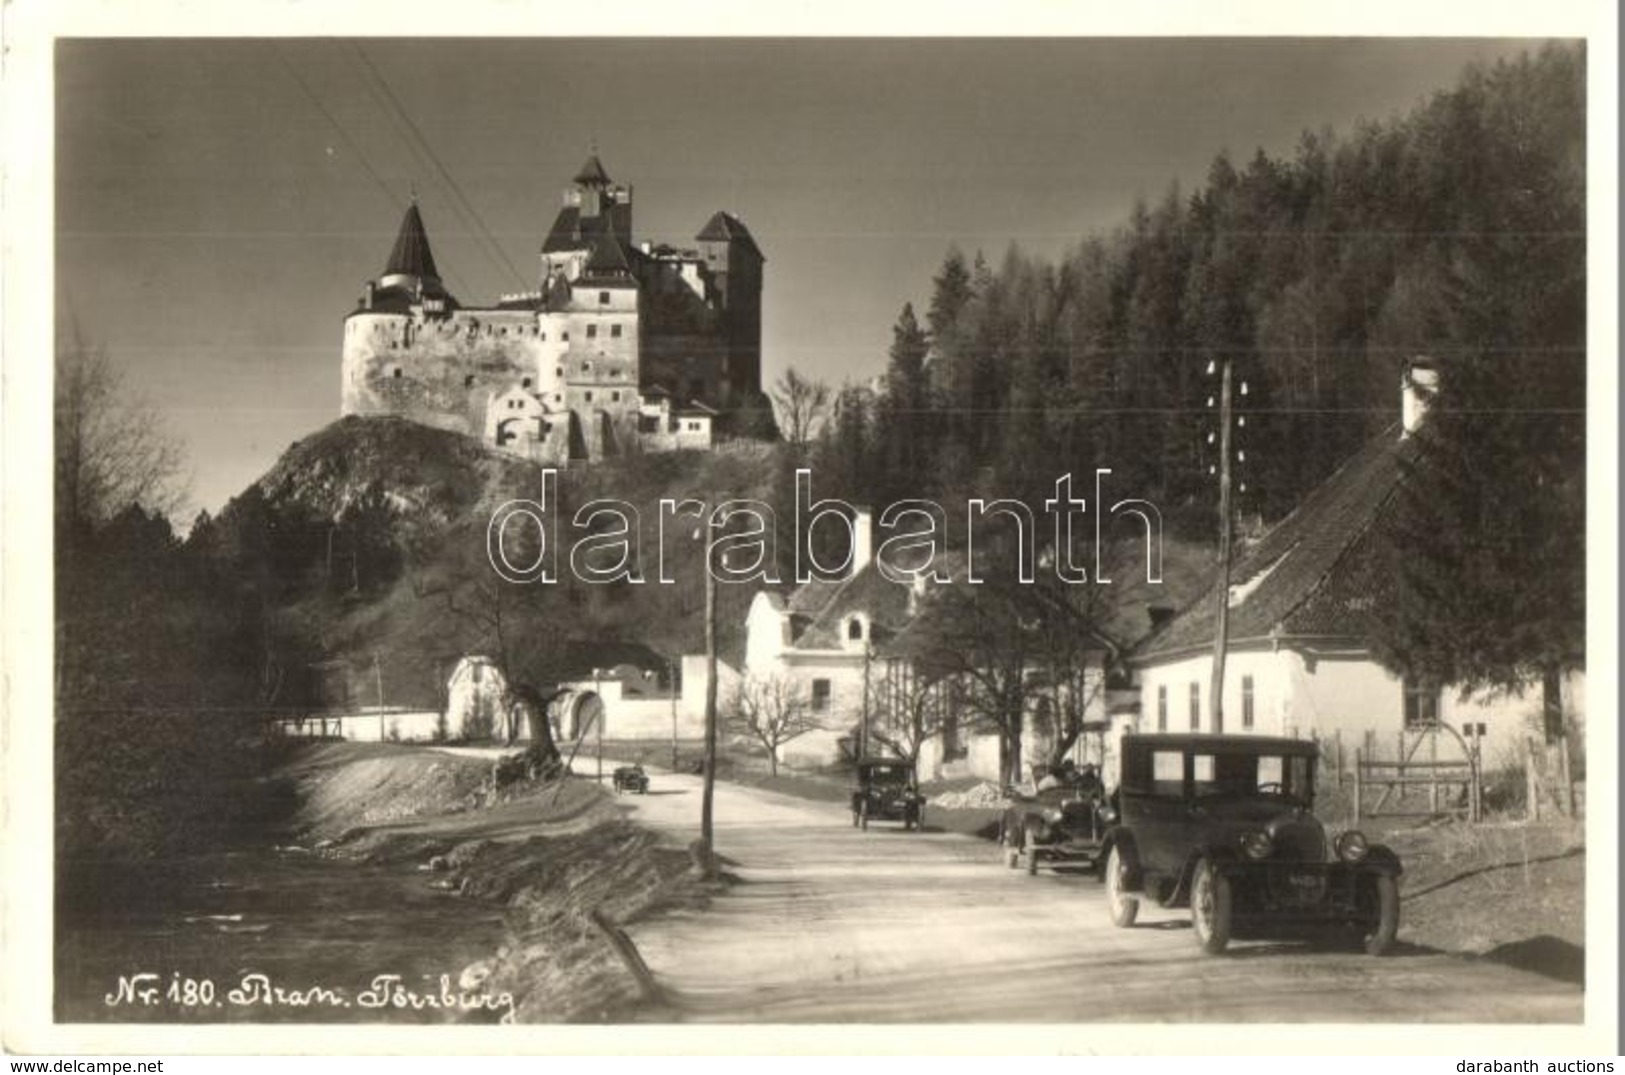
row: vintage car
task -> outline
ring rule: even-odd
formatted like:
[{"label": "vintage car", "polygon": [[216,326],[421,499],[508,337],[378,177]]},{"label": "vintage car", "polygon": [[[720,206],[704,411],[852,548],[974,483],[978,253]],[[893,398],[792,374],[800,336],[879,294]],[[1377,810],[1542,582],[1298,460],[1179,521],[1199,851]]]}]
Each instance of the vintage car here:
[{"label": "vintage car", "polygon": [[1318,748],[1314,742],[1286,737],[1195,735],[1127,735],[1121,741],[1120,819],[1106,834],[1105,885],[1112,922],[1121,928],[1133,925],[1142,898],[1166,907],[1189,907],[1196,940],[1205,953],[1220,954],[1232,937],[1293,936],[1305,931],[1338,930],[1376,956],[1392,947],[1398,927],[1400,861],[1388,847],[1370,843],[1359,831],[1347,830],[1330,841],[1312,809]]},{"label": "vintage car", "polygon": [[863,758],[855,763],[855,786],[851,794],[852,825],[866,830],[871,820],[901,821],[905,830],[924,827],[924,797],[918,791],[914,766],[907,761],[891,758]]},{"label": "vintage car", "polygon": [[622,766],[615,769],[612,776],[614,790],[617,794],[626,793],[646,794],[649,787],[649,778],[640,765],[635,764],[630,766]]},{"label": "vintage car", "polygon": [[1024,866],[1028,875],[1035,874],[1041,865],[1096,869],[1101,859],[1104,834],[1115,818],[1096,768],[1090,764],[1077,769],[1069,764],[1051,772],[1030,795],[1011,790],[1000,828],[1000,839],[1007,867]]}]

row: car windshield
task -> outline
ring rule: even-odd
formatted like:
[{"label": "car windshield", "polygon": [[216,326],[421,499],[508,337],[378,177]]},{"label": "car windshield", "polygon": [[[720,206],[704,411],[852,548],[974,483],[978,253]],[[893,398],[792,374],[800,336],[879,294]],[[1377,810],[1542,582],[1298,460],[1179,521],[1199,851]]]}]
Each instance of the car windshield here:
[{"label": "car windshield", "polygon": [[1262,795],[1278,796],[1305,805],[1310,803],[1312,796],[1312,759],[1304,755],[1237,753],[1197,753],[1192,756],[1195,797],[1252,797]]},{"label": "car windshield", "polygon": [[878,766],[869,768],[869,777],[873,782],[884,783],[904,782],[907,778],[907,770],[901,767],[893,766]]}]

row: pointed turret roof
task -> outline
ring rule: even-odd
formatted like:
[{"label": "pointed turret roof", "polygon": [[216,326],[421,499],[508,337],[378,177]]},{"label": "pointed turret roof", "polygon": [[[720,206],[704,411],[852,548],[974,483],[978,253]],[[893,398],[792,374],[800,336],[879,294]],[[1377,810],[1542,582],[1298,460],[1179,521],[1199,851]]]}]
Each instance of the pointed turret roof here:
[{"label": "pointed turret roof", "polygon": [[439,277],[420,212],[415,199],[405,213],[397,238],[384,271],[384,276],[397,275],[415,276],[425,280],[438,282]]},{"label": "pointed turret roof", "polygon": [[734,215],[725,211],[718,211],[710,219],[695,238],[699,241],[739,242],[748,246],[758,258],[765,259],[750,232],[741,219]]},{"label": "pointed turret roof", "polygon": [[599,234],[591,255],[585,267],[585,275],[591,277],[617,276],[630,274],[631,268],[626,252],[619,239],[612,218],[607,227]]},{"label": "pointed turret roof", "polygon": [[581,185],[591,185],[608,186],[611,181],[597,154],[592,153],[574,178],[574,182]]}]

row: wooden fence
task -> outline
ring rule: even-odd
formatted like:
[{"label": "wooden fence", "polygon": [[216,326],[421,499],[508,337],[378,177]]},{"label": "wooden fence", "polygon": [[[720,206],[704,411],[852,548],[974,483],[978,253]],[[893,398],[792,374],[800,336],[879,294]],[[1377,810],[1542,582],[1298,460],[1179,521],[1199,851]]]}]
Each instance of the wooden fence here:
[{"label": "wooden fence", "polygon": [[1387,744],[1372,730],[1346,744],[1341,733],[1322,740],[1323,769],[1340,789],[1346,780],[1351,780],[1354,820],[1384,816],[1434,816],[1457,815],[1476,822],[1483,818],[1483,789],[1480,740],[1477,728],[1469,726],[1467,737],[1443,723],[1398,731]]}]

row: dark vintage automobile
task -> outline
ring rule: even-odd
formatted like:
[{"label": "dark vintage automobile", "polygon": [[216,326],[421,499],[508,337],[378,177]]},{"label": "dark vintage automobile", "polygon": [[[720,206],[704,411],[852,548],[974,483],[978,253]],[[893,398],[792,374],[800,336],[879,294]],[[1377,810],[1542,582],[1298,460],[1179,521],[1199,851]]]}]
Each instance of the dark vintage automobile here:
[{"label": "dark vintage automobile", "polygon": [[612,776],[614,790],[617,794],[626,793],[646,794],[649,787],[649,778],[640,765],[635,764],[630,766],[622,766],[615,769]]},{"label": "dark vintage automobile", "polygon": [[905,830],[924,827],[924,799],[918,790],[914,766],[905,760],[887,758],[864,758],[855,763],[855,787],[851,793],[852,825],[866,830],[871,820],[901,821]]},{"label": "dark vintage automobile", "polygon": [[1282,737],[1194,735],[1129,735],[1122,738],[1118,823],[1107,832],[1105,880],[1112,921],[1121,928],[1134,924],[1141,898],[1154,900],[1164,907],[1189,907],[1197,942],[1209,955],[1223,952],[1232,937],[1292,936],[1307,931],[1338,930],[1376,956],[1392,947],[1398,927],[1400,861],[1388,847],[1369,843],[1362,833],[1349,829],[1330,841],[1312,809],[1318,748],[1314,742]]},{"label": "dark vintage automobile", "polygon": [[1089,765],[1078,768],[1068,764],[1050,773],[1031,796],[1012,792],[999,829],[1005,863],[1012,868],[1024,866],[1028,874],[1035,874],[1041,865],[1095,869],[1101,860],[1104,835],[1115,818],[1096,767]]}]

